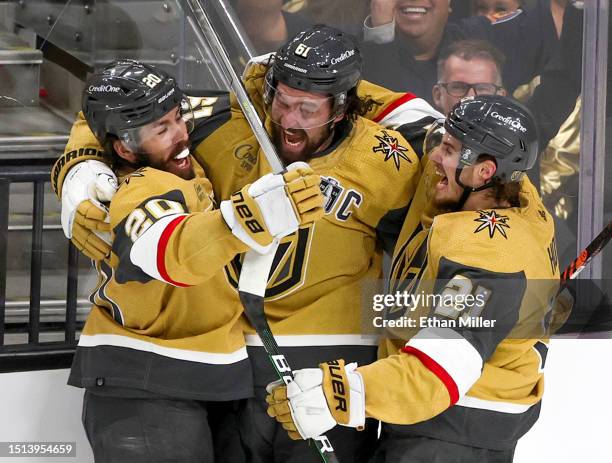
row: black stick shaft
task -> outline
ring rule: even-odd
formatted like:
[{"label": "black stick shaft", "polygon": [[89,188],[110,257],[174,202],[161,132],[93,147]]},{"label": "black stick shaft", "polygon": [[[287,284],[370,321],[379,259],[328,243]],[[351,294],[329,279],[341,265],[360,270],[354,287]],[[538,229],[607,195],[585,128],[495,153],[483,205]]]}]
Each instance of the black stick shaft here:
[{"label": "black stick shaft", "polygon": [[[267,279],[276,248],[275,246],[271,253],[263,256],[252,252],[246,254],[239,282],[239,295],[247,317],[259,336],[270,361],[278,376],[286,385],[293,380],[293,372],[286,358],[282,353],[272,333],[264,311],[264,301]],[[323,435],[313,439],[315,448],[324,463],[339,463],[332,445],[327,436]],[[249,271],[245,274],[245,267],[249,266]]]}]

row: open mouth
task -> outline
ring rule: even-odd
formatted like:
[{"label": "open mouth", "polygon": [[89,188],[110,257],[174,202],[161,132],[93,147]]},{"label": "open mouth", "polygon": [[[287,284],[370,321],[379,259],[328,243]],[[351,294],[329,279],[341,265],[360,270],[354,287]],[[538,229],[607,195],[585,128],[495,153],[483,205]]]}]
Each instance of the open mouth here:
[{"label": "open mouth", "polygon": [[448,186],[448,178],[445,174],[440,168],[436,167],[435,172],[440,178],[441,179],[437,182],[436,187],[438,189],[442,189]]},{"label": "open mouth", "polygon": [[404,17],[410,19],[419,19],[428,13],[428,9],[424,7],[408,6],[406,7],[402,7],[398,8],[399,14]]},{"label": "open mouth", "polygon": [[190,152],[188,148],[184,148],[180,153],[175,156],[172,160],[176,165],[179,168],[185,168],[189,167],[190,163],[190,161],[189,156]]},{"label": "open mouth", "polygon": [[420,6],[405,6],[407,7],[397,9],[399,12],[404,15],[415,16],[422,16],[427,13],[427,8]]},{"label": "open mouth", "polygon": [[282,132],[284,144],[288,147],[292,149],[297,149],[301,148],[304,143],[306,138],[304,134],[300,131],[288,130],[283,130]]}]

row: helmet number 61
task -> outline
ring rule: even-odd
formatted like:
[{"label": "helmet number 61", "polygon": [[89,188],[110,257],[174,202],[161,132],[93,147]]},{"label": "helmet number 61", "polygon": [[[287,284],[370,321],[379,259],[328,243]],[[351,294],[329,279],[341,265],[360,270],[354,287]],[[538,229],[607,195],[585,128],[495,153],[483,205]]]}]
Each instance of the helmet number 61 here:
[{"label": "helmet number 61", "polygon": [[299,44],[296,48],[294,54],[304,58],[307,58],[307,56],[312,47],[309,47],[303,44]]}]

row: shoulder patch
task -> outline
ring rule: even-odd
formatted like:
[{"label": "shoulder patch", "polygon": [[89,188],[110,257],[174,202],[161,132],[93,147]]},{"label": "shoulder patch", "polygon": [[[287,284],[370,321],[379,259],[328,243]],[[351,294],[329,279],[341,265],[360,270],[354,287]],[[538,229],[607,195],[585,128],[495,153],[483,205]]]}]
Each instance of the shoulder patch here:
[{"label": "shoulder patch", "polygon": [[379,141],[378,145],[372,147],[372,151],[375,153],[383,153],[385,162],[392,159],[398,172],[400,169],[400,163],[402,159],[412,164],[412,162],[406,153],[409,151],[407,147],[400,145],[398,139],[390,135],[386,130],[382,130],[382,135],[375,135],[375,138]]},{"label": "shoulder patch", "polygon": [[144,177],[144,169],[146,168],[140,168],[135,171],[127,175],[122,179],[121,184],[129,184],[131,179],[134,178],[140,177]]},{"label": "shoulder patch", "polygon": [[505,22],[510,21],[519,16],[524,11],[520,9],[516,9],[518,10],[507,12],[499,12],[490,14],[486,16],[493,25],[500,24]]},{"label": "shoulder patch", "polygon": [[489,237],[493,238],[497,232],[506,239],[508,238],[505,230],[510,228],[508,216],[498,214],[495,210],[488,211],[482,210],[475,211],[480,216],[473,221],[480,223],[473,233],[478,233],[484,230],[488,230]]}]

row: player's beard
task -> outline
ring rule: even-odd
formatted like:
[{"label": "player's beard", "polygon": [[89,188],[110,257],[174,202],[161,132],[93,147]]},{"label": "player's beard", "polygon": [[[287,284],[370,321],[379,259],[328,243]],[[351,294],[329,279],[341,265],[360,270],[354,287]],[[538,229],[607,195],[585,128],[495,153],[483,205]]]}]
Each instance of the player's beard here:
[{"label": "player's beard", "polygon": [[316,153],[329,141],[333,134],[334,128],[334,123],[330,122],[319,128],[322,130],[319,133],[313,134],[313,129],[309,130],[301,129],[288,129],[293,137],[301,140],[303,145],[299,151],[289,149],[285,143],[284,136],[285,138],[284,130],[281,125],[272,124],[271,129],[272,141],[279,154],[283,160],[287,164],[298,161],[308,162],[312,157]]},{"label": "player's beard", "polygon": [[459,205],[460,205],[459,198],[455,199],[447,198],[436,199],[434,196],[433,203],[437,210],[441,213],[445,213],[454,212],[458,211]]},{"label": "player's beard", "polygon": [[178,176],[185,180],[190,180],[196,177],[190,157],[186,157],[187,161],[183,161],[182,164],[187,164],[185,168],[180,168],[178,163],[174,158],[184,150],[190,148],[190,142],[178,144],[172,151],[171,154],[164,159],[151,158],[150,154],[143,152],[136,152],[137,160],[136,166],[139,168],[142,167],[152,167],[156,169],[168,172]]},{"label": "player's beard", "polygon": [[433,196],[431,200],[437,210],[443,213],[450,212],[454,212],[458,210],[460,206],[460,202],[463,190],[454,180],[454,173],[452,181],[449,175],[446,178],[447,183],[443,192],[439,191],[436,191],[436,184],[433,188]]}]

